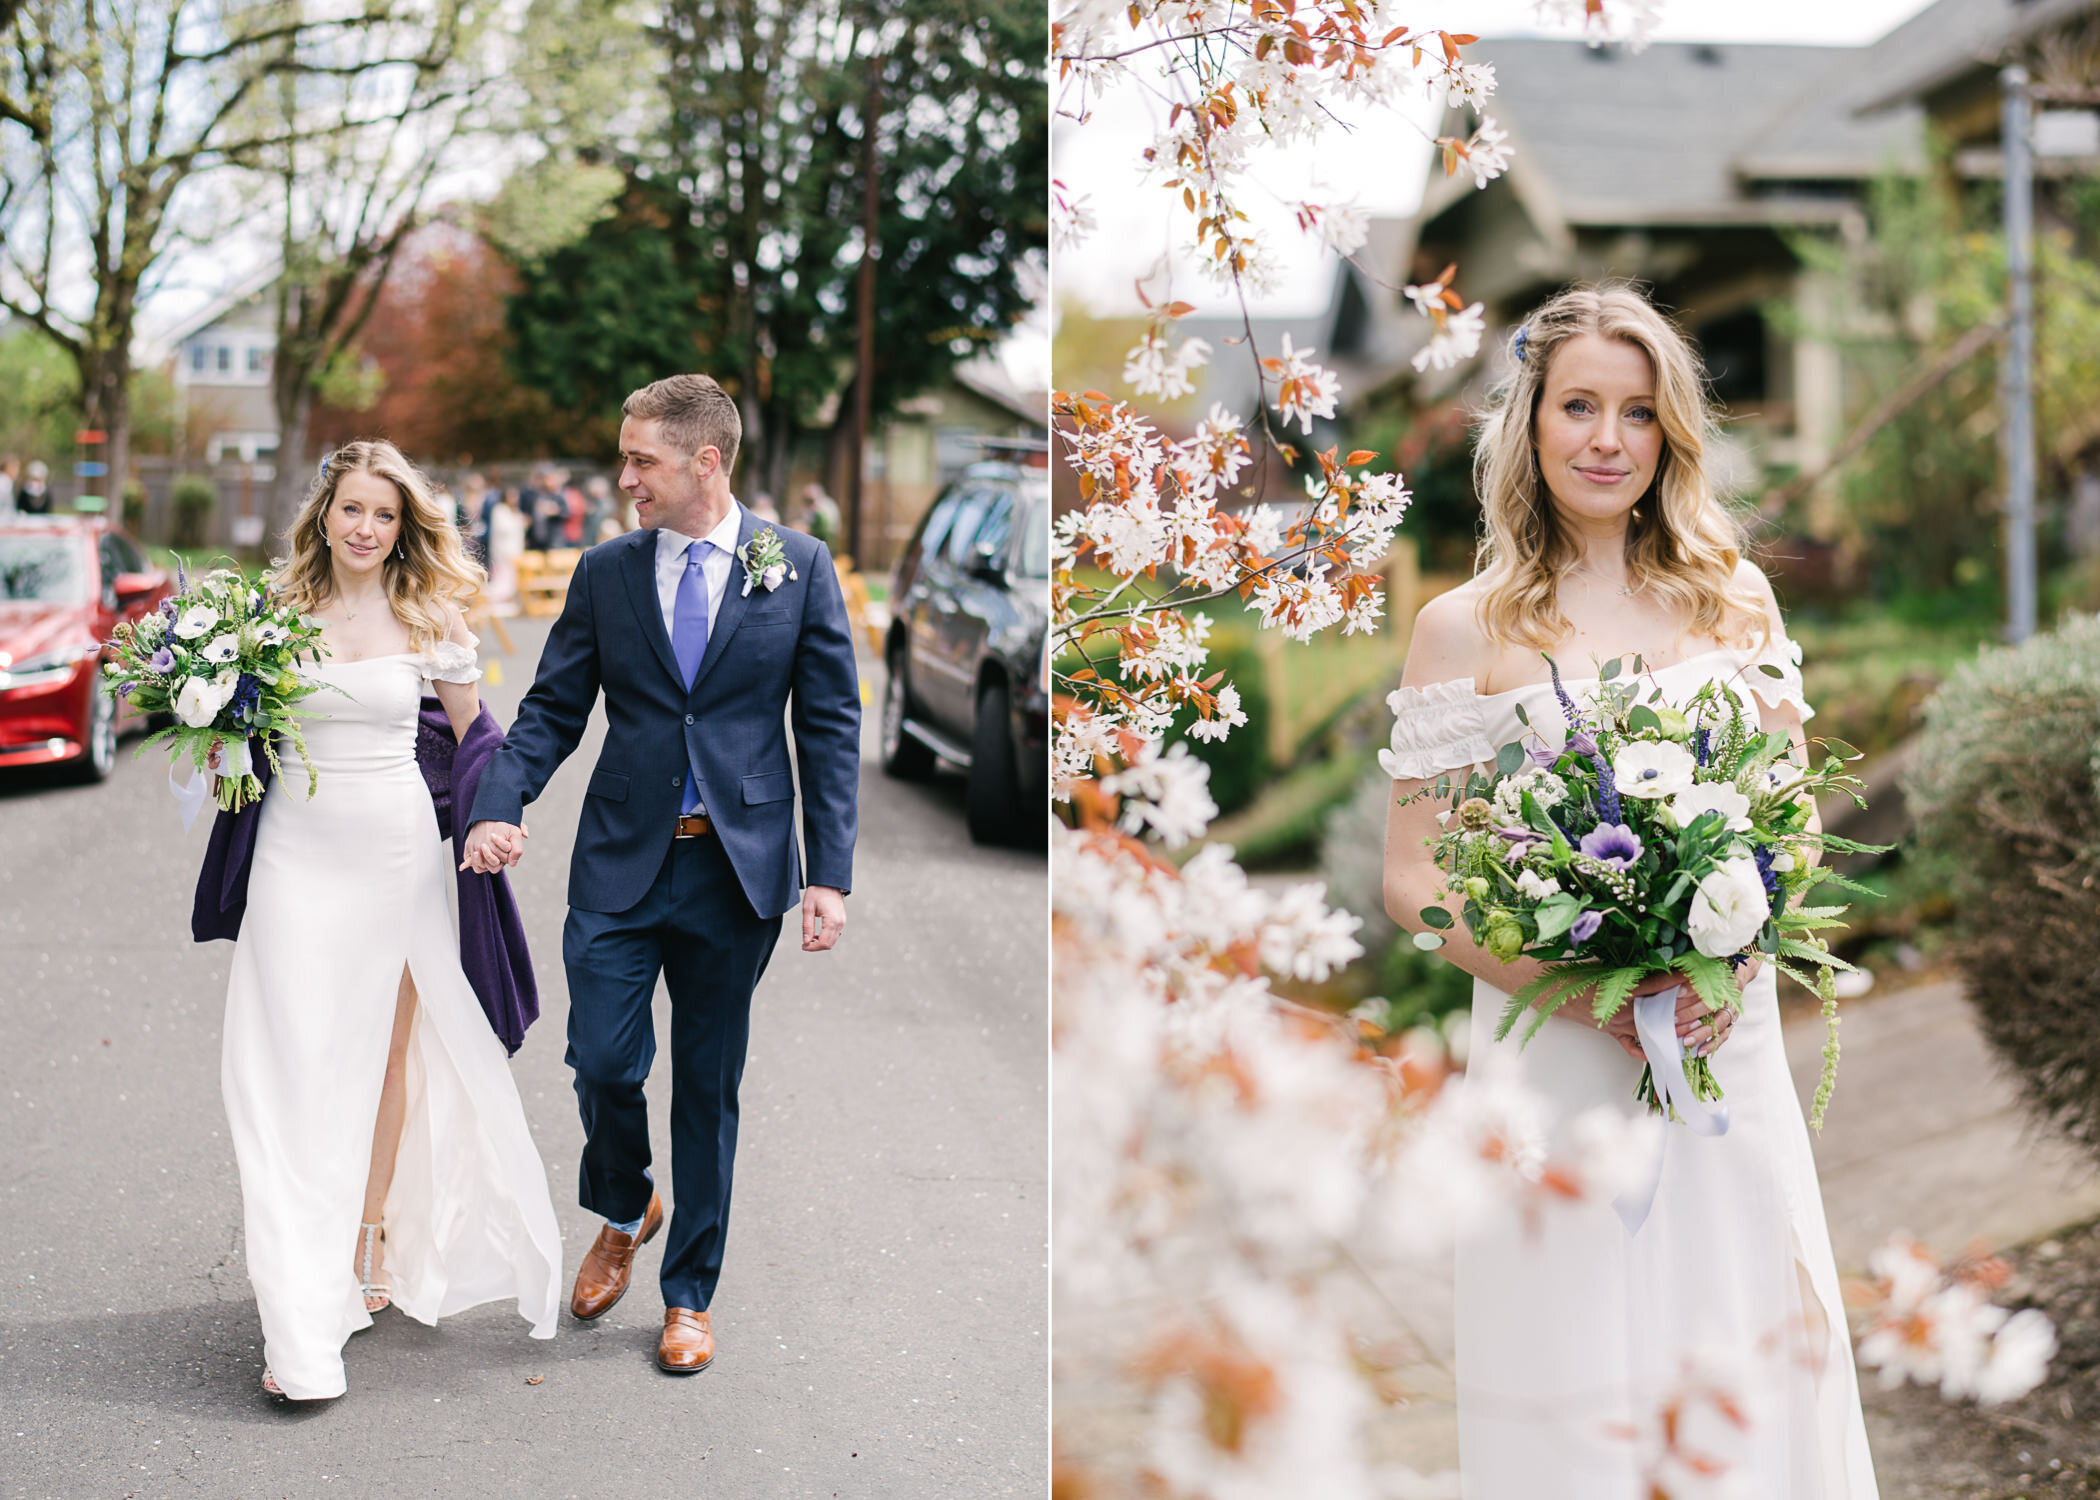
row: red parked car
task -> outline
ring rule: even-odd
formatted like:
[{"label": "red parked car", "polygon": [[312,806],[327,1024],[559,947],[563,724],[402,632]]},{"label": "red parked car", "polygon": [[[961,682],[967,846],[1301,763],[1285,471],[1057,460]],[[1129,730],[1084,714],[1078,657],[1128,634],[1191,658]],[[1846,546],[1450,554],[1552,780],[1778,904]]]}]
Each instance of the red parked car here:
[{"label": "red parked car", "polygon": [[97,516],[20,516],[0,519],[0,768],[65,763],[81,781],[100,781],[114,768],[118,735],[143,718],[100,688],[100,669],[114,625],[155,610],[173,587],[168,572],[147,562],[134,542]]}]

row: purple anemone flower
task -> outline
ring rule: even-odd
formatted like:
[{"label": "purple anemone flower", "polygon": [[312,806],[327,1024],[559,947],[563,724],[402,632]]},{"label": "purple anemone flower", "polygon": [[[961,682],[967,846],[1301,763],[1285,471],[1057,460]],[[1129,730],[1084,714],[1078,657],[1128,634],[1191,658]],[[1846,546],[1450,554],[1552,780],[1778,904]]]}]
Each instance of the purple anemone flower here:
[{"label": "purple anemone flower", "polygon": [[1526,755],[1534,766],[1548,769],[1552,768],[1558,760],[1561,752],[1543,744],[1527,747]]},{"label": "purple anemone flower", "polygon": [[164,675],[171,673],[176,665],[176,661],[171,649],[164,645],[156,651],[147,664],[157,673]]},{"label": "purple anemone flower", "polygon": [[1569,936],[1574,945],[1579,946],[1587,942],[1601,927],[1603,918],[1600,912],[1593,909],[1583,911],[1576,919],[1569,929]]},{"label": "purple anemone flower", "polygon": [[1579,844],[1580,852],[1614,869],[1624,871],[1639,859],[1643,850],[1642,842],[1629,826],[1621,824],[1601,823],[1583,836]]}]

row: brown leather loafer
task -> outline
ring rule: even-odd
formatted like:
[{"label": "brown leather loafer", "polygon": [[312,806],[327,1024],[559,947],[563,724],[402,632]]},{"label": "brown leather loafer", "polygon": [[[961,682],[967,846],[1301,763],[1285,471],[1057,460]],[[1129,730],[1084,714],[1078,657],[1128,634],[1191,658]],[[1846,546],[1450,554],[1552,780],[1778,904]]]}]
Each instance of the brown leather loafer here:
[{"label": "brown leather loafer", "polygon": [[706,1368],[714,1357],[715,1348],[708,1311],[671,1307],[666,1310],[664,1327],[657,1354],[658,1367],[667,1374],[690,1375]]},{"label": "brown leather loafer", "polygon": [[570,1309],[578,1320],[596,1319],[616,1304],[625,1293],[630,1282],[633,1256],[637,1247],[654,1237],[663,1224],[660,1198],[653,1193],[637,1235],[629,1236],[605,1224],[577,1270]]}]

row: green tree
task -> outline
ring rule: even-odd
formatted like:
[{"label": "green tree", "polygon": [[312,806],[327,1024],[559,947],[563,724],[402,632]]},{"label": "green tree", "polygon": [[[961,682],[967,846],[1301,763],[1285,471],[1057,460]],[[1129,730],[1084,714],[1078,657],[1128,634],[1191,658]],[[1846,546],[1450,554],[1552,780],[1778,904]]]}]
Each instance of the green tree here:
[{"label": "green tree", "polygon": [[206,239],[199,175],[287,142],[286,128],[258,110],[264,84],[272,78],[321,76],[339,65],[344,49],[385,19],[383,7],[331,16],[313,14],[298,0],[263,0],[220,8],[168,0],[23,0],[0,33],[0,304],[64,348],[77,367],[85,423],[108,430],[107,459],[116,477],[127,469],[132,433],[133,350],[139,309],[168,250],[182,239]]},{"label": "green tree", "polygon": [[[778,492],[797,437],[852,409],[864,148],[872,138],[878,162],[876,344],[872,405],[878,415],[939,381],[962,359],[1001,336],[1030,303],[1025,264],[1047,247],[1047,100],[1040,73],[1047,32],[1039,7],[970,5],[963,0],[889,0],[874,6],[771,7],[744,0],[669,0],[651,31],[654,86],[662,110],[641,139],[598,124],[611,138],[593,146],[571,131],[570,149],[614,153],[631,177],[616,214],[593,227],[575,253],[557,252],[525,265],[513,323],[521,376],[612,408],[633,385],[683,369],[704,368],[733,392],[745,420],[749,484]],[[535,25],[565,13],[586,34],[616,25],[624,13],[615,0],[539,0]]]}]

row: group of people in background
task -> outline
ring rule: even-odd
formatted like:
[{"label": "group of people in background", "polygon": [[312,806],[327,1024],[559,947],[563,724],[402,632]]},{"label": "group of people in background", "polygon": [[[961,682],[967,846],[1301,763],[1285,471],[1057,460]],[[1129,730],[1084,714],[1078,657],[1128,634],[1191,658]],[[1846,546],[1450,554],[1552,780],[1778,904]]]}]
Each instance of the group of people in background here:
[{"label": "group of people in background", "polygon": [[635,529],[637,522],[632,500],[616,493],[607,477],[595,474],[578,485],[568,471],[551,465],[535,466],[522,485],[492,486],[480,472],[466,474],[452,500],[462,533],[468,537],[489,571],[489,593],[500,611],[516,610],[518,557],[525,551],[588,547]]},{"label": "group of people in background", "polygon": [[0,461],[0,517],[15,514],[49,514],[52,508],[48,466],[42,460],[32,460],[24,467],[19,458],[10,455]]}]

